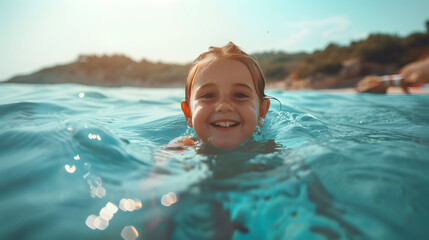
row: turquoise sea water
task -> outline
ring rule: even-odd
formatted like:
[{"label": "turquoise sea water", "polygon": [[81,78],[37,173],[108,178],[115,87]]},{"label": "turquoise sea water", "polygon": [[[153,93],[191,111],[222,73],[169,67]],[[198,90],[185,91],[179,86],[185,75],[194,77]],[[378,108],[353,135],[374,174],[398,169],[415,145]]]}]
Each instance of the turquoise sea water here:
[{"label": "turquoise sea water", "polygon": [[[381,95],[336,93],[267,91],[268,95],[279,98],[282,108],[274,100],[261,134],[257,136],[259,143],[230,152],[206,151],[203,147],[175,150],[163,148],[172,139],[192,132],[186,125],[180,109],[180,103],[184,95],[183,89],[106,88],[78,85],[31,85],[1,84],[0,92],[0,239],[134,239],[138,234],[138,239],[428,239],[429,227],[429,95]],[[268,151],[272,143],[269,139],[276,141],[275,151]]]}]

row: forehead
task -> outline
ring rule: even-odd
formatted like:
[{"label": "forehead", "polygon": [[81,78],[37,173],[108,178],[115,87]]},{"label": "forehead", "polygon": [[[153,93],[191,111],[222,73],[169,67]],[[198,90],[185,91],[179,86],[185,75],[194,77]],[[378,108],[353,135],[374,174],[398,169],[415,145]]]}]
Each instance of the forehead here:
[{"label": "forehead", "polygon": [[204,85],[212,83],[216,85],[220,84],[221,85],[245,84],[252,88],[254,88],[253,78],[251,73],[245,64],[237,60],[229,59],[222,59],[213,62],[204,67],[200,69],[196,76],[193,84],[195,89]]}]

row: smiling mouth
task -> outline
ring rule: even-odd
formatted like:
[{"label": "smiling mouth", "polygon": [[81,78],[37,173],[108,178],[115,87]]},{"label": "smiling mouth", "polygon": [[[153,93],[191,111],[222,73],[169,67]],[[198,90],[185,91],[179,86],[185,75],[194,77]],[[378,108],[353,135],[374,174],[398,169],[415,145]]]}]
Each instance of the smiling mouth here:
[{"label": "smiling mouth", "polygon": [[226,128],[238,126],[241,123],[234,121],[216,121],[210,124],[213,126],[216,127]]}]

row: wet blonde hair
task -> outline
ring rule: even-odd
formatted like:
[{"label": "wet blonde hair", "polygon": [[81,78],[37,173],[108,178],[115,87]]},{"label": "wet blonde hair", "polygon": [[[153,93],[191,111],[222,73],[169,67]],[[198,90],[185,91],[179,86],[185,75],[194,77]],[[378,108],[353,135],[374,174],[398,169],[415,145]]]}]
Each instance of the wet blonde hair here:
[{"label": "wet blonde hair", "polygon": [[255,89],[261,103],[266,96],[264,92],[265,86],[265,79],[263,75],[262,71],[257,61],[246,53],[233,43],[229,42],[228,44],[222,47],[210,47],[208,51],[201,54],[196,58],[192,64],[186,79],[185,86],[185,101],[189,104],[192,87],[195,80],[196,76],[200,70],[212,63],[219,60],[224,59],[229,59],[236,60],[244,64],[249,70],[251,74]]}]

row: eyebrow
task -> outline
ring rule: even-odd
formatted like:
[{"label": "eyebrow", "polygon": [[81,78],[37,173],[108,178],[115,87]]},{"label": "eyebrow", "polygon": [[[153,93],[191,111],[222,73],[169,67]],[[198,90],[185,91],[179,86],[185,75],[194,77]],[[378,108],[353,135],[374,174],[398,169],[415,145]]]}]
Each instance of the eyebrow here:
[{"label": "eyebrow", "polygon": [[209,88],[215,86],[215,84],[211,83],[207,83],[209,84],[205,84],[195,89],[195,93],[199,93],[200,91],[204,91],[204,89]]},{"label": "eyebrow", "polygon": [[[242,83],[235,83],[234,86],[237,86],[246,88],[250,90],[252,90],[252,89],[249,85]],[[215,86],[215,84],[213,83],[210,83],[206,84],[202,86],[200,86],[197,90],[203,89],[209,87]]]},{"label": "eyebrow", "polygon": [[215,86],[215,84],[213,83],[207,83],[209,84],[204,84],[204,85],[197,88],[196,90],[198,90],[209,87]]},{"label": "eyebrow", "polygon": [[238,83],[234,84],[234,86],[238,86],[247,88],[251,90],[253,89],[249,86],[249,85],[241,83]]}]

